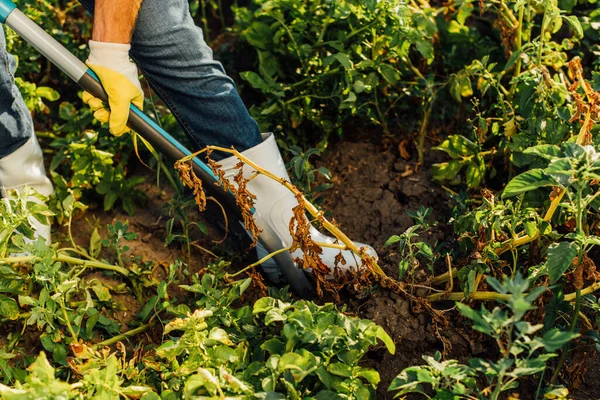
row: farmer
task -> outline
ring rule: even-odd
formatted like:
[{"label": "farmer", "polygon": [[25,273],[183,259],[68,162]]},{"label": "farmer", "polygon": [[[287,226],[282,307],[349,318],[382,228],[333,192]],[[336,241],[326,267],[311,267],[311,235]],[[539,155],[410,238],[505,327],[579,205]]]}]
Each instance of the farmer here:
[{"label": "farmer", "polygon": [[[204,40],[202,30],[193,23],[187,0],[81,0],[82,4],[94,15],[94,26],[87,65],[98,75],[109,97],[110,113],[99,100],[84,92],[83,100],[89,104],[98,120],[109,123],[110,132],[118,136],[128,132],[127,123],[130,102],[142,108],[144,95],[138,78],[137,64],[153,89],[169,107],[197,149],[208,145],[233,146],[246,157],[279,176],[290,180],[273,135],[260,133],[257,123],[252,119],[237,92],[233,80],[226,75],[221,64],[213,59],[212,51]],[[52,183],[45,174],[41,149],[35,136],[32,119],[14,82],[15,58],[7,53],[4,35],[1,31],[0,68],[0,185],[5,190],[19,190],[28,185],[47,197],[53,193]],[[292,214],[292,208],[298,204],[294,195],[277,182],[261,176],[249,182],[248,189],[257,196],[255,207],[288,246],[292,243],[288,227]],[[38,235],[50,242],[50,227],[37,221],[32,221]],[[229,178],[235,173],[236,157],[222,159],[221,163]],[[332,268],[339,250],[324,248],[323,261]],[[323,235],[312,227],[312,237],[318,242],[333,242],[332,238]],[[348,266],[356,265],[355,259],[348,250],[343,253]],[[250,177],[252,170],[246,166],[245,174]]]}]

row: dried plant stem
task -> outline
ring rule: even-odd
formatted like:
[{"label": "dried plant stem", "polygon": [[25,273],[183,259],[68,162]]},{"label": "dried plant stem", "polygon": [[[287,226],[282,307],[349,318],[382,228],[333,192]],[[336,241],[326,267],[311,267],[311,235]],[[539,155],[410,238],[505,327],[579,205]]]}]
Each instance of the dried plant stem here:
[{"label": "dried plant stem", "polygon": [[260,265],[277,255],[290,250],[290,247],[285,247],[267,255],[261,259],[256,262],[249,265],[241,270],[236,272],[237,273],[229,274],[224,275],[228,278],[233,278]]},{"label": "dried plant stem", "polygon": [[191,242],[190,244],[193,246],[206,253],[213,257],[213,258],[218,259],[219,257],[209,250],[203,247],[196,242]]},{"label": "dried plant stem", "polygon": [[453,278],[458,272],[458,268],[452,268],[447,272],[439,275],[433,278],[431,282],[432,285],[438,285],[447,282],[448,280]]},{"label": "dried plant stem", "polygon": [[[510,299],[511,295],[507,294],[502,294],[495,292],[478,291],[473,293],[467,298],[470,300],[484,300],[482,301],[501,300],[506,301]],[[425,298],[431,302],[448,300],[455,301],[461,301],[466,299],[465,293],[461,292],[455,292],[451,293],[439,293],[430,295]]]},{"label": "dried plant stem", "polygon": [[[207,146],[206,148],[183,159],[180,161],[187,161],[208,150],[218,151],[234,155],[244,163],[254,168],[257,172],[278,182],[292,192],[297,198],[301,198],[305,209],[315,218],[336,238],[345,245],[345,248],[351,251],[362,259],[361,250],[337,227],[327,220],[317,208],[305,198],[303,194],[292,184],[286,180],[264,169],[249,159],[244,156],[236,150],[217,146]],[[377,276],[386,277],[384,272],[374,260],[372,264],[373,271]]]},{"label": "dried plant stem", "polygon": [[225,224],[225,231],[224,236],[222,239],[218,240],[213,240],[213,243],[217,244],[221,244],[222,243],[227,239],[228,235],[229,225],[229,221],[225,209],[221,203],[218,200],[211,196],[206,199],[210,200],[217,204],[220,208],[221,209]]},{"label": "dried plant stem", "polygon": [[[125,276],[129,276],[129,271],[122,267],[108,264],[97,261],[84,260],[64,255],[55,255],[52,259],[54,261],[65,262],[70,264],[83,265],[84,267],[88,267],[112,271],[117,272]],[[35,256],[21,256],[17,257],[8,257],[0,260],[0,264],[15,264],[30,263],[41,258]]]},{"label": "dried plant stem", "polygon": [[[468,300],[482,300],[486,301],[497,300],[507,301],[513,296],[509,294],[502,294],[495,292],[478,291],[480,292],[475,292],[469,295]],[[467,298],[463,292],[443,293],[432,294],[426,297],[429,302],[452,300],[450,301],[461,301]],[[600,281],[580,290],[580,296],[590,294],[600,289]],[[577,292],[576,292],[565,295],[564,300],[571,303],[577,301]]]},{"label": "dried plant stem", "polygon": [[448,269],[449,279],[448,281],[449,283],[445,293],[451,293],[453,289],[453,281],[454,283],[453,274],[455,268],[452,267],[452,261],[449,253],[447,253],[445,258]]},{"label": "dried plant stem", "polygon": [[[581,290],[581,296],[586,296],[584,295],[590,294],[600,289],[600,282],[597,282]],[[576,300],[577,295],[576,293],[573,293],[565,295],[565,301],[572,302]]]}]

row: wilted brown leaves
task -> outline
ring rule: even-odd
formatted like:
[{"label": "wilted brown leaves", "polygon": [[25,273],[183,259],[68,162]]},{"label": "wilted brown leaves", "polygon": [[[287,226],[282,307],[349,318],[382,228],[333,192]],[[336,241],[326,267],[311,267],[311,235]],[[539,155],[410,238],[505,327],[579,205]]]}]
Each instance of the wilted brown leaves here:
[{"label": "wilted brown leaves", "polygon": [[[578,144],[583,145],[587,145],[591,143],[592,139],[591,134],[591,130],[595,122],[600,121],[600,93],[594,91],[589,83],[583,78],[583,70],[580,58],[576,57],[569,62],[569,75],[573,81],[572,85],[568,88],[576,104],[576,110],[573,116],[571,117],[570,122],[579,121],[583,124],[579,137]],[[577,92],[579,88],[583,89],[586,98]]]},{"label": "wilted brown leaves", "polygon": [[243,220],[244,225],[251,234],[253,238],[253,247],[257,244],[258,238],[261,231],[258,227],[253,216],[253,209],[256,196],[247,190],[247,185],[250,179],[245,177],[243,169],[244,164],[241,160],[235,167],[238,171],[232,180],[237,186],[232,183],[225,175],[225,171],[221,170],[221,165],[209,157],[208,164],[218,179],[219,184],[223,190],[231,192],[234,196]]},{"label": "wilted brown leaves", "polygon": [[192,161],[187,162],[185,161],[179,160],[175,163],[174,168],[178,171],[180,179],[184,184],[187,187],[193,190],[194,197],[197,204],[201,213],[206,209],[206,197],[203,189],[202,182],[196,175],[193,170]]}]

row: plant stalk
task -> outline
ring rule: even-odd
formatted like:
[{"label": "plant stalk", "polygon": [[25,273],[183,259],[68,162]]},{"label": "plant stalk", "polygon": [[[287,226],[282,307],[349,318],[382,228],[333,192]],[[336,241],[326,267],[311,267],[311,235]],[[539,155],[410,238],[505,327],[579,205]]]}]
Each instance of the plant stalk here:
[{"label": "plant stalk", "polygon": [[132,337],[149,329],[151,325],[150,324],[146,324],[139,327],[133,329],[122,334],[113,337],[104,341],[97,343],[90,348],[96,350],[99,348],[106,346],[109,346],[118,342],[125,339]]},{"label": "plant stalk", "polygon": [[[56,255],[52,257],[53,261],[65,262],[70,264],[83,265],[89,267],[106,270],[117,272],[125,276],[129,276],[129,271],[122,267],[108,264],[97,261],[84,260],[64,255]],[[17,264],[30,263],[42,258],[35,256],[19,256],[17,257],[9,257],[0,259],[0,264]]]}]

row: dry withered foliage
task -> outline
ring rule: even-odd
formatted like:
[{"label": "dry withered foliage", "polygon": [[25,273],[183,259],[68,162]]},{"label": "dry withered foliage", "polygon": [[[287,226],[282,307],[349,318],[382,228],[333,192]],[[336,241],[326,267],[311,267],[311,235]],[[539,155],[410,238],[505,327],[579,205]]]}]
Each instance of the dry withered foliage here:
[{"label": "dry withered foliage", "polygon": [[267,295],[267,287],[265,284],[263,276],[254,268],[246,272],[251,279],[253,284],[259,291],[261,297],[266,297]]},{"label": "dry withered foliage", "polygon": [[597,270],[597,267],[593,260],[586,254],[584,256],[585,275],[585,279],[592,282],[596,282],[600,281],[600,274]]},{"label": "dry withered foliage", "polygon": [[329,268],[322,261],[321,256],[323,249],[313,241],[310,232],[310,224],[305,214],[305,210],[303,202],[302,196],[299,192],[297,195],[298,205],[293,208],[293,216],[290,221],[289,226],[289,230],[293,241],[290,250],[291,253],[299,249],[303,252],[302,259],[298,258],[294,261],[303,269],[311,269],[315,279],[318,296],[322,296],[324,289],[338,298],[338,290],[332,287],[328,280]]},{"label": "dry withered foliage", "polygon": [[402,140],[398,146],[398,150],[402,159],[406,160],[409,160],[411,157],[410,153],[407,149],[410,143],[407,139],[403,140]]},{"label": "dry withered foliage", "polygon": [[[322,247],[313,241],[310,232],[311,225],[305,214],[303,195],[299,191],[296,196],[299,204],[293,209],[293,216],[289,224],[290,234],[293,240],[290,253],[300,249],[303,254],[302,258],[298,258],[294,260],[301,269],[311,269],[315,282],[318,296],[322,297],[325,292],[334,297],[335,301],[340,301],[339,293],[342,288],[346,287],[358,293],[363,292],[374,285],[373,275],[374,266],[376,262],[375,258],[369,255],[366,248],[361,248],[359,256],[361,260],[360,268],[346,269],[340,268],[347,263],[341,252],[335,256],[333,272],[323,262],[321,256],[323,252]],[[325,218],[319,214],[318,219],[322,224]]]},{"label": "dry withered foliage", "polygon": [[554,187],[552,191],[549,196],[550,201],[554,201],[558,196],[562,194],[562,189],[559,187]]},{"label": "dry withered foliage", "polygon": [[577,259],[577,258],[572,262],[578,267],[574,270],[573,275],[573,283],[576,289],[580,289],[579,290],[584,288],[584,280],[585,262],[583,263],[579,263]]},{"label": "dry withered foliage", "polygon": [[567,364],[566,369],[571,379],[571,385],[575,388],[580,387],[582,383],[584,383],[586,374],[589,366],[589,362],[591,358],[594,354],[595,350],[587,348],[583,348],[576,351],[571,360],[571,364]]},{"label": "dry withered foliage", "polygon": [[517,27],[512,27],[508,21],[504,17],[500,16],[494,21],[494,27],[499,30],[502,45],[505,51],[505,54],[508,59],[511,56],[512,52],[515,47],[515,42],[517,30]]},{"label": "dry withered foliage", "polygon": [[252,210],[256,199],[255,195],[248,191],[247,186],[249,179],[245,177],[243,170],[244,164],[241,160],[235,167],[238,171],[233,180],[237,185],[232,184],[225,176],[225,171],[223,171],[220,164],[210,158],[210,151],[207,154],[207,163],[217,177],[220,187],[225,191],[230,191],[234,195],[237,206],[238,205],[246,230],[250,232],[253,238],[253,247],[257,244],[258,238],[261,231],[256,224],[252,214]]},{"label": "dry withered foliage", "polygon": [[586,281],[593,283],[600,281],[600,275],[594,262],[587,254],[584,254],[582,263],[579,262],[578,257],[574,258],[573,264],[577,267],[572,273],[572,280],[573,284],[576,289],[583,289],[586,285]]},{"label": "dry withered foliage", "polygon": [[203,189],[202,182],[196,175],[193,170],[191,161],[187,162],[179,160],[175,163],[174,168],[178,171],[180,179],[184,184],[187,187],[193,190],[194,197],[197,204],[200,212],[203,212],[206,208],[206,197]]},{"label": "dry withered foliage", "polygon": [[[572,96],[577,107],[573,116],[571,117],[570,122],[579,121],[583,124],[582,130],[584,137],[580,144],[585,145],[590,144],[592,140],[591,131],[595,122],[600,121],[600,93],[594,91],[590,84],[583,78],[583,69],[579,57],[575,57],[569,63],[568,67],[569,76],[574,81],[568,89]],[[578,91],[580,87],[586,95],[582,96]],[[586,117],[589,113],[589,119]]]}]

